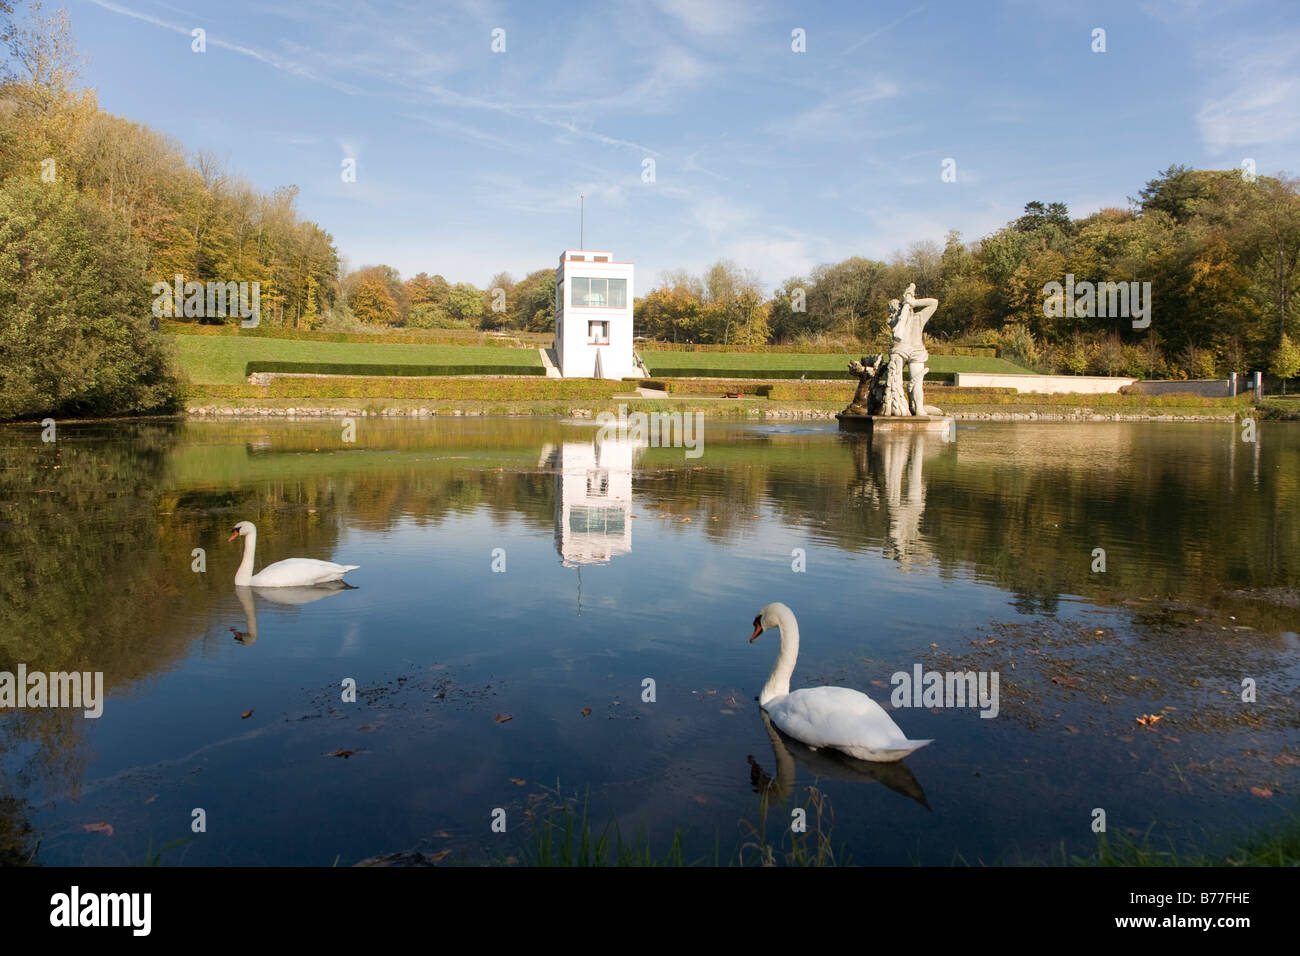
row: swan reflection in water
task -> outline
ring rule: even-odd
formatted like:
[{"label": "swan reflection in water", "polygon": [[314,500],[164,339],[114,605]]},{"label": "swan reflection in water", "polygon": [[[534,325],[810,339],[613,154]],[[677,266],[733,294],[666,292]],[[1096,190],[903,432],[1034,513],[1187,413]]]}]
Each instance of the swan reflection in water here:
[{"label": "swan reflection in water", "polygon": [[775,776],[769,776],[752,755],[748,756],[751,783],[759,794],[765,794],[778,803],[785,803],[795,790],[796,762],[817,778],[857,782],[875,781],[931,810],[922,787],[912,772],[902,761],[878,762],[860,760],[831,749],[814,749],[784,734],[773,725],[767,713],[760,709],[760,714],[771,743],[775,764]]},{"label": "swan reflection in water", "polygon": [[305,587],[262,587],[236,586],[235,591],[246,618],[246,631],[241,631],[235,628],[230,628],[236,642],[250,646],[258,640],[258,628],[254,596],[269,603],[291,606],[304,605],[347,590],[356,590],[355,586],[340,581],[327,584]]}]

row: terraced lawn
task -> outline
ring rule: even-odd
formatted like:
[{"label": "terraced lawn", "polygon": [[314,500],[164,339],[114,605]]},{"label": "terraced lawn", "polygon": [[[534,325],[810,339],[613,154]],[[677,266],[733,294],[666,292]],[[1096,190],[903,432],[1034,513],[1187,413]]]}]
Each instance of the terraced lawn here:
[{"label": "terraced lawn", "polygon": [[500,366],[541,367],[541,360],[537,350],[499,347],[297,341],[265,338],[228,336],[173,335],[169,337],[175,346],[178,363],[194,383],[202,384],[238,384],[244,382],[245,363],[256,360],[337,363],[407,364],[414,365],[483,365],[485,375]]}]

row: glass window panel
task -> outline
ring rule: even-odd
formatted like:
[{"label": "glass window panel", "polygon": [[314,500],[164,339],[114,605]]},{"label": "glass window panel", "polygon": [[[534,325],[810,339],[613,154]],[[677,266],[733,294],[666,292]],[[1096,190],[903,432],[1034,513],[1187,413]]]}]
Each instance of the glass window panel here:
[{"label": "glass window panel", "polygon": [[589,292],[590,279],[583,277],[573,277],[571,280],[571,303],[573,307],[582,307],[586,305]]},{"label": "glass window panel", "polygon": [[608,284],[607,305],[611,307],[622,308],[626,307],[626,279],[609,279]]},{"label": "glass window panel", "polygon": [[590,289],[587,304],[592,307],[604,307],[607,303],[607,280],[603,278],[593,278],[589,280],[590,284]]}]

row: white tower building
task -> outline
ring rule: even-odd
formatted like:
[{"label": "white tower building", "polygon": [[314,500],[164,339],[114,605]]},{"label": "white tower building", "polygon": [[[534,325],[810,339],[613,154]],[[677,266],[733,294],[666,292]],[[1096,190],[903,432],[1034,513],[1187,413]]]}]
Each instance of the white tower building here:
[{"label": "white tower building", "polygon": [[633,346],[634,265],[629,262],[613,262],[610,251],[570,250],[563,251],[556,274],[555,339],[556,364],[562,377],[618,379],[643,376],[644,372],[636,363]]}]

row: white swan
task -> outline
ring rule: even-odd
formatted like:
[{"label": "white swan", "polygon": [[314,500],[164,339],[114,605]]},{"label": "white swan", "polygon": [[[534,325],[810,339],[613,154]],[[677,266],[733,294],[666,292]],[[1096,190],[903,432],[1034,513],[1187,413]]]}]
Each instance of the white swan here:
[{"label": "white swan", "polygon": [[252,522],[240,521],[234,527],[228,541],[232,541],[241,536],[245,537],[244,554],[234,580],[235,586],[274,587],[278,588],[297,587],[307,587],[342,580],[344,574],[359,567],[342,565],[322,560],[302,558],[292,558],[279,561],[267,566],[256,575],[252,573],[257,532]]},{"label": "white swan", "polygon": [[862,760],[883,762],[899,760],[933,740],[909,740],[886,712],[865,694],[848,688],[834,687],[805,688],[790,693],[789,686],[798,653],[799,639],[797,620],[785,604],[777,602],[765,606],[755,618],[751,644],[766,628],[777,627],[780,633],[780,649],[777,661],[760,695],[760,704],[778,728],[793,738],[813,748],[835,749]]}]

